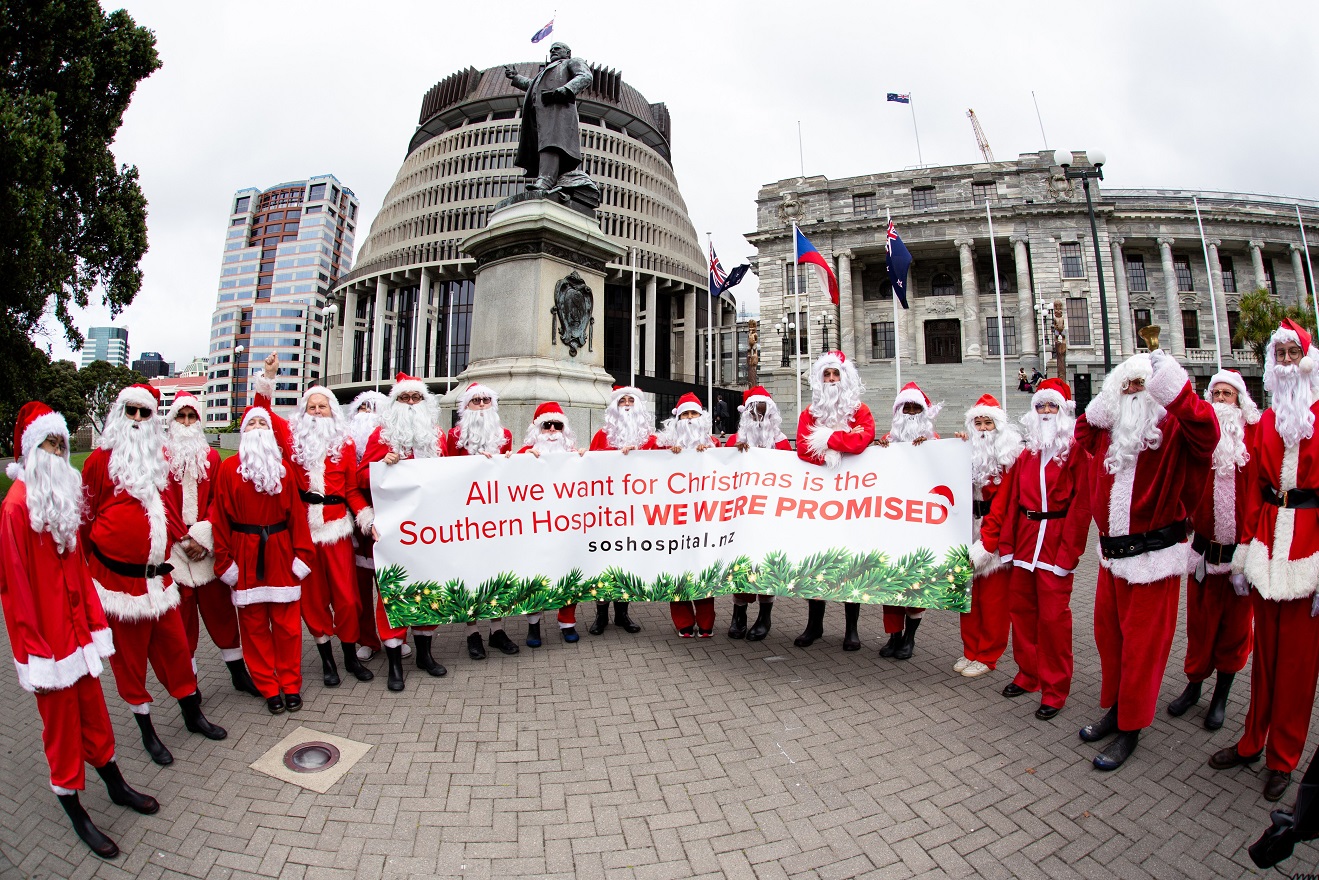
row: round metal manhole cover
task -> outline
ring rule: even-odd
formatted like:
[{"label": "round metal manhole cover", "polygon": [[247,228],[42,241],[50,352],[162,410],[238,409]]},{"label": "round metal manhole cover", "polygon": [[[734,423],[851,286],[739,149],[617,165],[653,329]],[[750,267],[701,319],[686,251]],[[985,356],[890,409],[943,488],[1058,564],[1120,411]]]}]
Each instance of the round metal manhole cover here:
[{"label": "round metal manhole cover", "polygon": [[340,760],[340,752],[333,744],[319,741],[314,741],[299,744],[287,750],[283,760],[285,766],[292,771],[302,773],[314,773],[331,768]]}]

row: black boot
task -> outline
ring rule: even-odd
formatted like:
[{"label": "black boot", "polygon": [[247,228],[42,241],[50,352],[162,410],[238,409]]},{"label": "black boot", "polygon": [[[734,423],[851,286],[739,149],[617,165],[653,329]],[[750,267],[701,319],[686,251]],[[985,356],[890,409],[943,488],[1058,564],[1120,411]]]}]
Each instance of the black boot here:
[{"label": "black boot", "polygon": [[861,646],[858,630],[858,625],[860,609],[860,603],[849,602],[845,604],[845,636],[843,642],[843,651],[858,651]]},{"label": "black boot", "polygon": [[1253,862],[1260,868],[1268,868],[1291,856],[1295,842],[1312,840],[1319,836],[1319,752],[1316,752],[1301,781],[1292,811],[1276,810],[1271,813],[1272,824],[1248,851]]},{"label": "black boot", "polygon": [[525,643],[528,647],[535,648],[539,647],[543,644],[541,630],[541,625],[539,621],[534,623],[529,623]]},{"label": "black boot", "polygon": [[1104,738],[1117,731],[1117,708],[1114,704],[1099,721],[1085,726],[1079,730],[1079,736],[1082,741],[1089,742],[1095,742]]},{"label": "black boot", "polygon": [[1235,673],[1217,672],[1215,687],[1207,712],[1204,719],[1203,726],[1208,730],[1217,730],[1221,728],[1224,722],[1226,708]]},{"label": "black boot", "polygon": [[614,604],[614,621],[615,625],[621,627],[626,632],[633,634],[641,631],[641,625],[631,620],[628,611],[629,603],[616,601]]},{"label": "black boot", "polygon": [[823,620],[827,604],[825,600],[811,599],[808,602],[808,622],[806,628],[794,641],[794,645],[798,647],[808,647],[823,635]]},{"label": "black boot", "polygon": [[340,686],[341,681],[336,664],[333,651],[333,645],[329,641],[321,643],[318,642],[316,646],[322,662],[323,680],[325,686],[331,688]]},{"label": "black boot", "polygon": [[158,737],[155,731],[150,713],[138,714],[134,712],[134,717],[137,722],[141,732],[143,745],[154,762],[162,766],[167,766],[173,763],[173,756]]},{"label": "black boot", "polygon": [[598,635],[602,634],[609,624],[609,602],[596,602],[596,615],[594,620],[588,630],[591,635]]},{"label": "black boot", "polygon": [[487,656],[481,636],[479,632],[473,632],[467,638],[467,645],[469,656],[472,660],[484,660]]},{"label": "black boot", "polygon": [[119,855],[119,850],[116,844],[96,827],[80,803],[78,795],[75,793],[57,796],[79,838],[98,856],[107,859],[113,859]]},{"label": "black boot", "polygon": [[414,632],[414,641],[415,647],[414,654],[417,667],[425,671],[433,677],[444,677],[447,673],[447,669],[433,658],[432,651],[433,636]]},{"label": "black boot", "polygon": [[744,604],[734,604],[730,626],[728,632],[728,636],[733,639],[744,639],[747,632],[747,606]]},{"label": "black boot", "polygon": [[490,633],[489,643],[490,647],[497,649],[506,655],[514,655],[519,653],[519,648],[507,635],[503,628]]},{"label": "black boot", "polygon": [[255,696],[260,697],[260,693],[253,682],[243,659],[239,658],[235,660],[225,661],[231,675],[232,684],[235,690]]},{"label": "black boot", "polygon": [[208,721],[202,712],[201,699],[197,692],[189,696],[180,699],[179,703],[187,731],[199,733],[211,740],[223,740],[227,738],[227,731],[223,728]]},{"label": "black boot", "polygon": [[1093,763],[1096,768],[1103,771],[1117,770],[1136,749],[1139,737],[1139,730],[1134,731],[1119,731],[1113,741],[1093,759]]},{"label": "black boot", "polygon": [[746,641],[759,641],[764,639],[770,631],[773,602],[760,602],[757,616],[746,636]]},{"label": "black boot", "polygon": [[1166,712],[1173,717],[1180,717],[1192,707],[1198,703],[1202,693],[1202,683],[1189,681],[1182,693],[1168,704]]},{"label": "black boot", "polygon": [[894,660],[907,660],[912,657],[914,649],[914,636],[921,623],[922,617],[907,617],[905,623],[905,630],[902,637],[902,644],[895,649],[893,656]]},{"label": "black boot", "polygon": [[150,815],[159,811],[159,804],[155,798],[136,791],[126,783],[116,762],[112,760],[96,770],[105,783],[111,801],[117,805],[126,806],[141,814]]},{"label": "black boot", "polygon": [[893,658],[903,643],[903,632],[899,632],[889,634],[889,639],[878,651],[879,656],[885,658]]},{"label": "black boot", "polygon": [[356,643],[344,642],[341,645],[345,671],[353,675],[357,680],[365,682],[371,681],[375,678],[373,672],[364,666],[356,653]]},{"label": "black boot", "polygon": [[402,645],[392,647],[384,646],[383,650],[386,655],[387,663],[387,689],[394,692],[400,692],[404,690],[404,676],[402,660]]}]

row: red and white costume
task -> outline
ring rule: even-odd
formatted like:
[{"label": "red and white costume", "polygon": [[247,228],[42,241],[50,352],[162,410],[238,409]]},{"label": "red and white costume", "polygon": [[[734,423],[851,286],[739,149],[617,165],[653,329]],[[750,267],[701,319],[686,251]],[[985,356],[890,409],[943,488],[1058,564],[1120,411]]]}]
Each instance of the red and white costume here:
[{"label": "red and white costume", "polygon": [[[1077,440],[1093,458],[1090,507],[1100,535],[1100,564],[1095,603],[1095,635],[1102,665],[1101,708],[1117,707],[1117,727],[1122,732],[1138,731],[1152,723],[1176,625],[1181,577],[1186,568],[1188,499],[1196,499],[1204,484],[1195,485],[1197,475],[1205,475],[1220,434],[1212,407],[1197,396],[1185,370],[1167,354],[1157,349],[1153,354],[1137,354],[1115,368],[1076,425]],[[1114,437],[1127,428],[1122,421],[1123,408],[1143,403],[1145,394],[1153,405],[1130,429],[1145,432],[1137,449],[1124,457],[1114,447]],[[1146,391],[1123,394],[1125,384],[1144,378]]]},{"label": "red and white costume", "polygon": [[484,452],[490,454],[504,454],[512,451],[512,435],[508,428],[502,428],[502,443],[491,443],[489,449],[481,449],[477,438],[464,438],[464,417],[468,413],[467,402],[477,394],[488,395],[492,401],[491,407],[481,412],[497,414],[498,402],[497,394],[489,387],[472,382],[464,391],[459,400],[459,422],[447,433],[445,454],[451,456],[464,456],[478,452]]},{"label": "red and white costume", "polygon": [[[815,402],[800,414],[797,432],[797,455],[803,460],[813,464],[837,467],[843,455],[854,455],[865,451],[875,439],[875,421],[868,406],[860,402],[861,386],[854,365],[847,361],[841,352],[826,352],[812,366],[812,389],[826,385],[816,374],[822,375],[825,368],[832,368],[848,372],[848,378],[837,384],[843,386],[836,406],[819,406]],[[852,377],[857,377],[853,388]]]},{"label": "red and white costume", "polygon": [[[782,416],[770,393],[762,386],[756,386],[744,391],[742,404],[738,408],[740,415],[738,431],[728,437],[724,446],[734,448],[744,443],[750,448],[768,448],[792,452],[791,442],[782,430]],[[772,603],[774,598],[772,594],[737,593],[735,597],[735,605],[746,605],[755,600],[766,603]],[[766,409],[763,419],[755,419],[747,410],[759,404],[764,404]]]},{"label": "red and white costume", "polygon": [[[274,494],[263,491],[241,472],[243,451],[223,462],[217,475],[211,515],[216,570],[232,589],[251,678],[263,698],[301,693],[301,626],[299,608],[303,580],[311,573],[307,561],[314,553],[306,512],[293,475],[286,465]],[[271,417],[265,408],[250,406],[243,415],[242,428],[255,416]]]},{"label": "red and white costume", "polygon": [[[1281,497],[1292,490],[1319,491],[1319,438],[1314,429],[1319,412],[1319,354],[1306,331],[1287,319],[1266,346],[1265,386],[1272,394],[1272,406],[1262,415],[1248,467],[1249,478],[1239,546],[1233,560],[1233,572],[1242,573],[1252,589],[1254,636],[1250,702],[1243,734],[1236,747],[1240,756],[1252,756],[1264,751],[1268,769],[1288,773],[1296,768],[1305,746],[1319,675],[1319,602],[1319,507],[1294,505],[1296,496]],[[1274,344],[1280,342],[1297,343],[1305,353],[1299,365],[1284,369],[1275,363]],[[1285,377],[1282,372],[1300,373]]]},{"label": "red and white costume", "polygon": [[[543,402],[534,412],[532,421],[524,438],[524,444],[518,451],[519,455],[535,452],[542,456],[578,452],[575,436],[564,412],[557,402]],[[572,604],[558,609],[556,617],[560,630],[575,629],[577,604]],[[545,424],[549,422],[559,422],[562,426],[555,442],[547,444],[542,436]],[[528,623],[539,623],[542,612],[534,612],[527,615]]]},{"label": "red and white costume", "polygon": [[980,540],[970,547],[971,560],[978,570],[993,570],[995,557],[1011,566],[1008,602],[1014,660],[1019,668],[1013,683],[1027,692],[1041,691],[1041,705],[1062,709],[1069,694],[1073,675],[1071,595],[1073,574],[1086,545],[1090,520],[1089,495],[1090,456],[1074,439],[1072,429],[1073,404],[1069,387],[1058,378],[1045,379],[1032,397],[1032,407],[1047,402],[1057,405],[1060,412],[1043,417],[1033,410],[1023,418],[1026,448],[1022,451],[993,498],[992,507],[981,523]]},{"label": "red and white costume", "polygon": [[[43,744],[50,771],[50,786],[57,795],[69,795],[85,787],[85,762],[101,768],[115,757],[115,740],[99,678],[105,660],[115,653],[111,632],[77,542],[77,529],[70,520],[65,544],[61,544],[47,522],[34,529],[23,465],[11,464],[8,471],[14,481],[0,508],[0,600],[20,685],[34,694],[43,726]],[[26,461],[49,434],[69,438],[64,418],[35,401],[20,408],[15,433],[14,451]],[[76,475],[70,477],[69,493],[77,493]]]},{"label": "red and white costume", "polygon": [[[682,395],[655,441],[657,448],[678,451],[718,448],[718,440],[711,435],[711,418],[695,394],[689,392]],[[712,635],[716,614],[714,596],[694,600],[670,601],[671,619],[680,636],[688,638],[698,635],[705,639]],[[684,419],[686,413],[696,413],[696,418]]]},{"label": "red and white costume", "polygon": [[[632,447],[640,449],[655,449],[654,421],[646,405],[643,391],[633,386],[614,386],[610,401],[605,412],[605,426],[596,432],[589,446],[589,451],[609,451]],[[625,397],[630,397],[633,402],[630,408],[624,410],[619,403]]]},{"label": "red and white costume", "polygon": [[[359,600],[359,645],[364,646],[368,653],[359,651],[359,658],[366,659],[382,647],[376,626],[374,589],[375,585],[375,569],[371,551],[372,543],[369,530],[358,529],[353,536],[354,557]],[[365,391],[356,396],[347,409],[350,432],[353,438],[356,457],[359,467],[371,435],[381,424],[380,414],[389,401],[385,395],[377,391]],[[363,487],[359,482],[359,490],[366,502],[369,485]]]},{"label": "red and white costume", "polygon": [[[908,382],[897,394],[893,403],[891,429],[882,438],[885,443],[936,440],[940,437],[932,425],[942,409],[943,403],[932,403],[915,382]],[[882,609],[885,634],[893,635],[903,633],[908,619],[920,619],[924,613],[924,608],[898,606],[885,604]],[[923,409],[919,415],[903,414],[903,406],[913,402]]]}]

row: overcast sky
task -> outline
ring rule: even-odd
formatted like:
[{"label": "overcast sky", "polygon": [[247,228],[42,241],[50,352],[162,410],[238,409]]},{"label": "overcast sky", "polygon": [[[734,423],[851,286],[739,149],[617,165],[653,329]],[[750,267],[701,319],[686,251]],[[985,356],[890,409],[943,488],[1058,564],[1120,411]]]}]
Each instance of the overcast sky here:
[{"label": "overcast sky", "polygon": [[[358,249],[403,159],[425,89],[457,69],[543,59],[549,40],[534,47],[528,40],[558,9],[554,35],[586,60],[615,68],[651,102],[666,102],[672,115],[674,169],[697,233],[710,233],[726,268],[754,253],[741,235],[755,229],[754,200],[760,185],[799,174],[797,123],[802,123],[805,172],[840,177],[900,169],[918,163],[910,110],[884,101],[886,91],[913,93],[925,163],[950,164],[980,161],[966,109],[974,107],[997,159],[1044,147],[1030,92],[1036,94],[1050,148],[1107,151],[1106,184],[1113,187],[1179,187],[1319,197],[1315,103],[1319,90],[1319,4],[1312,2],[997,2],[817,2],[809,4],[672,0],[659,4],[510,0],[499,2],[348,2],[131,0],[124,4],[137,23],[154,31],[163,67],[140,86],[113,149],[121,162],[138,166],[150,213],[142,292],[115,323],[129,328],[132,356],[154,349],[181,366],[206,351],[231,193],[331,171],[361,199]],[[108,310],[94,306],[78,316],[80,328],[108,323]],[[56,357],[71,355],[59,332],[47,337]],[[754,296],[754,278],[738,290]]]}]

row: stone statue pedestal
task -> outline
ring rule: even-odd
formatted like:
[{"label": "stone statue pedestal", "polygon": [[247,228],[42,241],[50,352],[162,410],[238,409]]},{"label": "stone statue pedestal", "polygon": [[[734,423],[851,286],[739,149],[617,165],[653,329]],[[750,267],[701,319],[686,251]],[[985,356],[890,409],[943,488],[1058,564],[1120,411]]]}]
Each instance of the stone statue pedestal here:
[{"label": "stone statue pedestal", "polygon": [[[621,258],[627,251],[606,238],[593,216],[540,194],[529,193],[494,210],[486,227],[464,239],[461,250],[476,260],[470,349],[474,358],[458,378],[458,385],[440,401],[445,410],[453,410],[462,391],[472,381],[487,385],[499,393],[501,420],[513,432],[517,448],[537,406],[544,401],[558,401],[571,420],[579,445],[585,446],[601,423],[614,381],[604,369],[604,273],[607,262]],[[556,287],[575,271],[593,295],[584,343],[574,354],[561,336],[560,322],[554,314]]]}]

